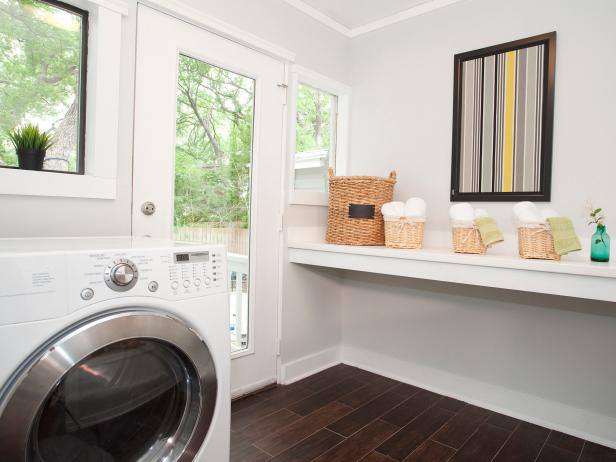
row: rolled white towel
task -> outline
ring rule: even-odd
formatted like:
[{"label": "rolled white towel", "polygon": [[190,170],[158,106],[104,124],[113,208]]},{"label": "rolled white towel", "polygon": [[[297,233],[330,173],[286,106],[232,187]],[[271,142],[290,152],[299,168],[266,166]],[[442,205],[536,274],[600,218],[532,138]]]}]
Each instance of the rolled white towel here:
[{"label": "rolled white towel", "polygon": [[415,198],[411,198],[406,202],[405,207],[404,215],[408,217],[417,218],[425,218],[426,212],[426,203],[423,199],[414,197]]},{"label": "rolled white towel", "polygon": [[514,205],[513,210],[515,216],[520,224],[540,224],[544,221],[535,204],[531,202],[521,202]]},{"label": "rolled white towel", "polygon": [[381,212],[385,218],[399,218],[404,216],[405,206],[404,202],[392,202],[382,205]]},{"label": "rolled white towel", "polygon": [[490,216],[487,210],[479,208],[474,210],[474,218],[483,218],[488,217]]},{"label": "rolled white towel", "polygon": [[450,219],[454,222],[473,222],[474,218],[474,210],[472,206],[468,203],[459,203],[451,206],[449,213]]},{"label": "rolled white towel", "polygon": [[555,217],[559,217],[560,215],[559,213],[552,209],[543,209],[539,212],[544,222],[547,222],[547,218]]}]

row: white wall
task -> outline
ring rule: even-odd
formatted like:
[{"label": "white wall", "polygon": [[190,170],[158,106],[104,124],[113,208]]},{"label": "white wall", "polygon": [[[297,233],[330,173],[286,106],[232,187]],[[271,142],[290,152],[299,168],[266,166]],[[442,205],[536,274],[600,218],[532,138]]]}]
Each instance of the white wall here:
[{"label": "white wall", "polygon": [[[354,42],[352,71],[353,113],[350,171],[355,174],[384,174],[392,168],[398,171],[397,197],[404,200],[414,194],[424,197],[429,205],[428,229],[447,230],[450,186],[453,77],[453,54],[556,30],[557,36],[552,205],[556,210],[573,218],[580,234],[589,233],[584,221],[586,199],[591,198],[609,209],[616,195],[609,187],[616,169],[616,159],[612,137],[616,121],[616,87],[612,78],[616,71],[616,61],[609,58],[616,52],[616,2],[609,0],[578,1],[574,0],[467,0],[359,38]],[[481,203],[492,213],[507,232],[514,232],[510,203]]]},{"label": "white wall", "polygon": [[[612,138],[616,121],[615,61],[609,57],[616,55],[616,3],[610,0],[588,2],[553,0],[467,0],[356,39],[353,45],[351,72],[353,103],[351,174],[386,174],[391,168],[398,171],[397,197],[404,200],[414,194],[425,198],[429,205],[427,234],[447,231],[450,181],[453,60],[454,54],[554,30],[558,32],[557,47],[552,207],[573,218],[580,234],[589,234],[584,221],[584,204],[588,196],[616,214],[616,195],[613,184],[616,159]],[[356,363],[441,392],[601,442],[616,446],[616,373],[612,352],[616,350],[616,304],[362,274],[347,272],[343,286],[343,360]],[[482,203],[509,234],[514,232],[510,203]]]}]

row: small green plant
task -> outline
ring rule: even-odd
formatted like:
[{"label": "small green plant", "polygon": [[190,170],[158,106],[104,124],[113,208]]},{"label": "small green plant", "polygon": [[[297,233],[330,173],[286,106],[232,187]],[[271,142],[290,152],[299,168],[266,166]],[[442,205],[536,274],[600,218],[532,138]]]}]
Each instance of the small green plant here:
[{"label": "small green plant", "polygon": [[40,130],[38,126],[29,123],[21,127],[18,127],[14,130],[8,132],[8,135],[16,150],[18,152],[30,150],[40,152],[44,152],[53,145],[53,141],[49,132]]},{"label": "small green plant", "polygon": [[588,223],[588,225],[596,224],[597,225],[603,226],[604,224],[605,217],[603,213],[603,209],[601,208],[596,208],[596,209],[591,207],[591,211],[589,213],[590,220]]}]

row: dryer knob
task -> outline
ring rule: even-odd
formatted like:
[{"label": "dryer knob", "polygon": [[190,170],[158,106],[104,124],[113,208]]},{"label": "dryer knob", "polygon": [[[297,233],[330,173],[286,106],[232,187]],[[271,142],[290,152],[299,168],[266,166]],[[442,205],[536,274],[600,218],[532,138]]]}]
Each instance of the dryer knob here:
[{"label": "dryer knob", "polygon": [[111,274],[111,278],[114,283],[120,286],[125,286],[131,283],[135,276],[133,269],[129,265],[125,263],[121,263],[113,267]]},{"label": "dryer knob", "polygon": [[105,272],[105,282],[110,289],[121,292],[129,290],[136,285],[138,278],[138,271],[136,265],[128,259],[121,259],[113,262],[113,264],[108,267]]}]

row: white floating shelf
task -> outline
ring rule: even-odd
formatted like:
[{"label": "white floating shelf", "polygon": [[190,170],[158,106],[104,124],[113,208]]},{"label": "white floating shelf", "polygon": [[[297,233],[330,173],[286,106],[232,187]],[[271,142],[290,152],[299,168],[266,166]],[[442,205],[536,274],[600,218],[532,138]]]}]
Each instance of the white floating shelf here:
[{"label": "white floating shelf", "polygon": [[616,264],[586,261],[581,253],[558,261],[529,260],[521,259],[516,255],[490,254],[491,250],[485,255],[472,255],[456,254],[449,250],[438,249],[404,250],[376,247],[345,246],[311,242],[291,241],[289,245],[289,261],[295,263],[332,268],[481,286],[616,302]]}]

